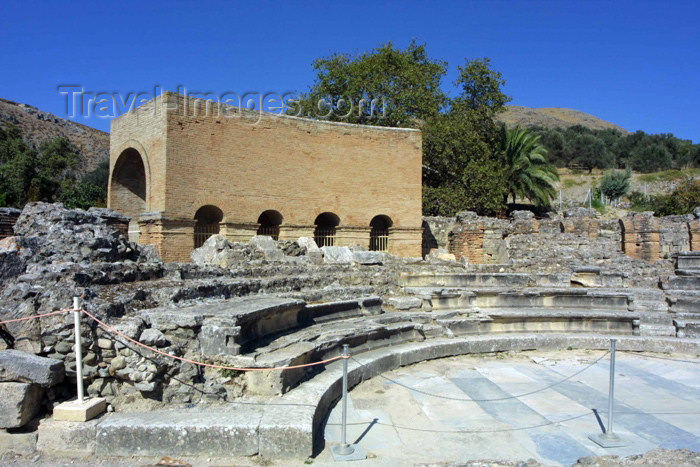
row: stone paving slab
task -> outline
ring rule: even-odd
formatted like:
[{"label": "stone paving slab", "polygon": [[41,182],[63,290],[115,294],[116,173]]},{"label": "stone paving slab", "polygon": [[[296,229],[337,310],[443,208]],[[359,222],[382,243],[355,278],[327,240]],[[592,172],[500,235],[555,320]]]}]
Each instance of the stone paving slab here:
[{"label": "stone paving slab", "polygon": [[[350,392],[348,420],[353,424],[348,430],[351,443],[361,434],[360,444],[372,458],[352,465],[405,465],[424,462],[462,462],[472,459],[522,460],[533,458],[546,465],[572,465],[579,457],[612,454],[623,456],[641,453],[659,447],[670,449],[685,448],[700,452],[700,358],[677,357],[694,363],[657,359],[619,352],[617,356],[616,407],[615,432],[629,442],[630,446],[604,449],[586,437],[601,430],[590,408],[606,412],[609,370],[607,357],[568,381],[562,380],[591,364],[603,354],[602,350],[590,351],[574,350],[551,352],[526,352],[503,359],[479,356],[464,356],[426,362],[384,373],[390,379],[425,392],[458,399],[491,399],[523,394],[559,382],[551,388],[526,396],[498,401],[468,402],[442,399],[411,391],[381,377],[364,382]],[[327,446],[313,465],[331,465],[329,447],[339,441],[340,408],[336,406],[331,411],[324,429]],[[577,419],[530,429],[517,429],[563,419],[580,414],[587,414]],[[487,433],[453,433],[461,430],[492,430]],[[681,380],[673,379],[676,374],[684,375]],[[602,413],[603,422],[607,422],[607,415]]]}]

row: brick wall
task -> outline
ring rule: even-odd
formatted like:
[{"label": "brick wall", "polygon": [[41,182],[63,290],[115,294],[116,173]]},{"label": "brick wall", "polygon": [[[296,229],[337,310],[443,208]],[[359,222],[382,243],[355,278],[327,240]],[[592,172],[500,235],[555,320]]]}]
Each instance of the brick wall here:
[{"label": "brick wall", "polygon": [[[255,232],[259,215],[265,210],[276,210],[283,215],[283,225],[304,226],[312,231],[315,218],[323,212],[332,212],[341,219],[336,244],[345,245],[368,243],[371,219],[379,214],[388,216],[393,224],[389,240],[389,251],[400,256],[421,256],[421,191],[422,139],[419,131],[324,122],[284,116],[237,113],[204,101],[188,99],[171,93],[160,97],[132,112],[113,120],[111,138],[111,167],[109,207],[127,214],[135,205],[147,212],[158,212],[162,221],[149,220],[148,235],[142,235],[142,242],[161,242],[159,247],[166,260],[188,260],[193,243],[190,222],[199,208],[206,205],[216,206],[225,213],[221,224],[247,226],[243,231]],[[147,188],[143,205],[121,187],[129,182],[119,183],[119,160],[131,147],[143,155]]]}]

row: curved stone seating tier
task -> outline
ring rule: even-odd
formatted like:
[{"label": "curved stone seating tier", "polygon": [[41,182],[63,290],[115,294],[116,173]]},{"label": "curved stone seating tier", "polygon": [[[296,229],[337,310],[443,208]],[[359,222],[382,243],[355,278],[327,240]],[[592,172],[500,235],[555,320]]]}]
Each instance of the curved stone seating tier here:
[{"label": "curved stone seating tier", "polygon": [[[545,310],[541,311],[508,309],[502,310],[495,309],[478,313],[467,310],[456,310],[437,312],[395,312],[372,316],[365,316],[315,324],[270,340],[266,346],[256,348],[249,353],[226,360],[230,365],[250,367],[272,367],[291,366],[320,361],[340,355],[344,344],[348,344],[352,352],[357,354],[406,342],[415,342],[447,336],[478,335],[497,333],[530,332],[534,333],[557,332],[580,333],[607,333],[621,335],[639,334],[639,318],[637,314],[626,311],[609,311],[574,309]],[[246,374],[247,390],[256,394],[279,394],[287,391],[318,372],[323,368],[312,367],[283,371],[250,372]]]},{"label": "curved stone seating tier", "polygon": [[[145,456],[162,456],[163,451],[173,455],[216,455],[224,451],[228,454],[255,455],[276,459],[305,459],[312,455],[323,434],[323,423],[331,407],[341,396],[342,362],[337,361],[327,365],[325,371],[291,391],[267,403],[230,404],[206,410],[185,409],[143,413],[113,413],[81,425],[79,432],[72,425],[47,419],[39,425],[38,448],[69,454],[89,455],[93,454],[130,457],[135,453]],[[417,343],[406,343],[353,355],[348,364],[348,382],[350,389],[363,381],[399,367],[427,360],[462,355],[508,351],[539,350],[584,349],[606,351],[610,346],[609,336],[598,335],[524,334],[508,334],[455,338],[439,338]],[[620,336],[616,344],[619,351],[671,352],[696,356],[700,354],[700,342],[696,339]]]}]

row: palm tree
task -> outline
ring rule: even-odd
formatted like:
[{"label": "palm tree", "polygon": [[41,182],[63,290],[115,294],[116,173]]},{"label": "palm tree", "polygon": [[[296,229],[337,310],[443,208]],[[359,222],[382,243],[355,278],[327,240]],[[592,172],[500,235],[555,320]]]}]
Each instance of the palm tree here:
[{"label": "palm tree", "polygon": [[552,184],[558,181],[559,177],[555,167],[548,163],[545,157],[547,150],[539,142],[539,136],[529,133],[526,129],[522,129],[518,126],[512,129],[508,129],[502,125],[501,148],[505,157],[506,179],[508,190],[505,201],[511,195],[515,204],[516,197],[527,198],[536,205],[547,206],[556,195],[556,191]]}]

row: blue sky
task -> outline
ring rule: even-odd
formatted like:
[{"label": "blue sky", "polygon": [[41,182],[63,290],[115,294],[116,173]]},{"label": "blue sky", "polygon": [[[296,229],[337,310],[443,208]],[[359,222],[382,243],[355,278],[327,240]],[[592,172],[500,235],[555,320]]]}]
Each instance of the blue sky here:
[{"label": "blue sky", "polygon": [[[57,85],[75,84],[90,92],[111,92],[125,97],[129,92],[153,92],[154,86],[173,90],[180,84],[191,90],[225,93],[305,91],[314,79],[312,60],[337,52],[360,53],[390,41],[403,48],[414,38],[426,44],[431,57],[448,61],[450,69],[443,88],[452,92],[457,67],[468,58],[489,57],[506,80],[505,92],[514,98],[511,104],[535,107],[567,107],[587,112],[633,131],[640,129],[650,133],[668,133],[700,143],[700,26],[700,1],[472,1],[450,2],[372,1],[246,2],[42,2],[5,0],[0,13],[0,97],[33,105],[65,118],[67,97],[58,93]],[[109,119],[92,118],[76,120],[109,131]]]}]

